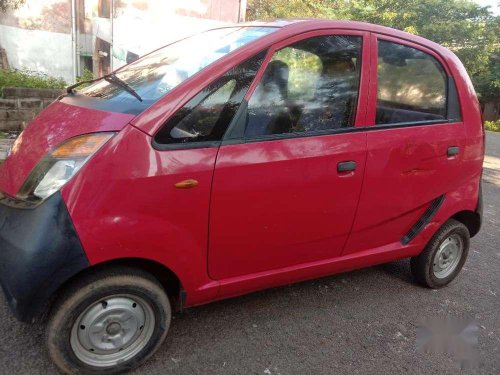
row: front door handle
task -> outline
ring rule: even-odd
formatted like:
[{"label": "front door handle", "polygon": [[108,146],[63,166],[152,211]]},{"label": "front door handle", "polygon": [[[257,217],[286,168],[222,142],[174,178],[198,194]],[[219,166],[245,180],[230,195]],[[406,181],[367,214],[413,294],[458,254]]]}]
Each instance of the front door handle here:
[{"label": "front door handle", "polygon": [[337,165],[337,171],[340,172],[348,172],[353,171],[355,170],[357,165],[355,161],[346,161],[342,162],[339,162]]},{"label": "front door handle", "polygon": [[448,157],[455,156],[459,154],[460,148],[457,146],[450,146],[449,148],[448,146],[447,155]]}]

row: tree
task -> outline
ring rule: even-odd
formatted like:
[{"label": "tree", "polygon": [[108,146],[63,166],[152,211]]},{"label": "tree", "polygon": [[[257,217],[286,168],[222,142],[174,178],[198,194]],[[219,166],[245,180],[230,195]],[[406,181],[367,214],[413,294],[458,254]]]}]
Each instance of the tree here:
[{"label": "tree", "polygon": [[490,56],[487,65],[484,70],[479,73],[473,77],[474,85],[476,89],[481,95],[481,101],[484,102],[498,98],[500,94],[500,48],[497,48]]},{"label": "tree", "polygon": [[16,9],[18,8],[25,3],[26,0],[0,0],[0,12],[5,12],[9,9]]},{"label": "tree", "polygon": [[249,19],[296,18],[306,18],[311,17],[358,20],[391,27],[422,36],[450,48],[462,60],[482,98],[493,95],[498,96],[500,86],[499,67],[499,53],[500,18],[493,16],[487,7],[482,7],[470,0],[309,0],[248,0],[247,15]]},{"label": "tree", "polygon": [[43,6],[40,13],[39,13],[34,16],[24,18],[18,22],[23,27],[29,29],[33,29],[64,33],[69,33],[71,30],[71,19],[69,16],[71,13],[71,4],[67,1],[58,1],[51,4]]}]

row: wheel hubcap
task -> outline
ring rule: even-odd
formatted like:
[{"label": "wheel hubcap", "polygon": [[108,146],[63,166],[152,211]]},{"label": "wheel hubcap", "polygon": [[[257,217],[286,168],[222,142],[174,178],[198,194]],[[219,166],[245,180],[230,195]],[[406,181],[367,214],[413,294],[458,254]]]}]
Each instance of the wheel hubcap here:
[{"label": "wheel hubcap", "polygon": [[145,347],[153,334],[155,322],[153,310],[149,304],[140,297],[128,295],[115,295],[104,299],[92,305],[83,312],[74,323],[71,333],[71,346],[75,355],[83,362],[91,366],[102,367],[112,366],[132,358]]},{"label": "wheel hubcap", "polygon": [[441,279],[449,276],[457,267],[459,263],[462,256],[463,250],[463,243],[461,239],[458,235],[454,234],[444,240],[441,244],[439,248],[434,257],[433,266],[433,272],[436,277]]}]

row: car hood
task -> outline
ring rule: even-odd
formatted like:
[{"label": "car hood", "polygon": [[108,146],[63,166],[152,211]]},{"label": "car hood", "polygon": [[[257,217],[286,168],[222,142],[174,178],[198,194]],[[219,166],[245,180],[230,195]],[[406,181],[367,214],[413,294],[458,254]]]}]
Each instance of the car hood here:
[{"label": "car hood", "polygon": [[135,115],[101,111],[69,104],[60,101],[56,101],[40,113],[26,128],[16,140],[7,158],[0,167],[0,191],[14,197],[31,171],[44,156],[52,149],[66,140],[75,136],[87,133],[106,131],[120,131]]}]

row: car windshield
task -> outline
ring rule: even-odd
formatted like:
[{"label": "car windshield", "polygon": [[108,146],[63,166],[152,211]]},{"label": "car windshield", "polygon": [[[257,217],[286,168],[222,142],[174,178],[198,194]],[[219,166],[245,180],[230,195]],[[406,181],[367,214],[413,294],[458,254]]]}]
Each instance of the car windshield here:
[{"label": "car windshield", "polygon": [[[187,79],[212,63],[238,48],[278,29],[268,27],[230,27],[210,30],[179,41],[153,52],[115,72],[118,79],[124,82],[138,94],[145,104],[150,105]],[[103,79],[79,91],[87,96],[123,102],[138,101],[123,86]]]}]

